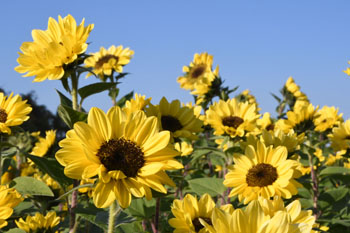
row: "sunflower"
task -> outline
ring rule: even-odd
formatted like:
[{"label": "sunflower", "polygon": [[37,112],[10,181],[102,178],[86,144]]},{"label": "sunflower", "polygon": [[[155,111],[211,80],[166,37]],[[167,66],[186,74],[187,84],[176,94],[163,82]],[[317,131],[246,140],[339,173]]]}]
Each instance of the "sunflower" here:
[{"label": "sunflower", "polygon": [[42,157],[47,153],[50,148],[54,143],[56,138],[56,130],[49,130],[45,132],[47,133],[46,134],[45,138],[38,136],[38,142],[35,143],[35,145],[30,154],[37,156]]},{"label": "sunflower", "polygon": [[315,131],[323,132],[335,126],[337,126],[343,121],[342,116],[343,115],[342,113],[338,115],[338,108],[336,109],[333,105],[332,107],[324,106],[324,107],[316,112],[315,117],[313,121],[315,126]]},{"label": "sunflower", "polygon": [[26,104],[27,100],[22,100],[22,99],[19,95],[13,96],[13,92],[8,97],[3,94],[5,93],[0,92],[0,133],[4,133],[11,134],[11,129],[8,127],[12,126],[16,126],[22,124],[23,122],[28,120],[29,118],[28,114],[32,111],[32,109],[29,104]]},{"label": "sunflower", "polygon": [[[135,51],[128,49],[130,48],[125,48],[121,45],[117,47],[113,45],[108,48],[108,50],[103,47],[101,47],[99,52],[94,53],[90,54],[91,56],[84,60],[86,67],[92,67],[93,69],[92,71],[102,79],[106,78],[103,76],[110,76],[114,70],[119,73],[123,72],[123,66],[129,63],[131,58]],[[87,73],[87,77],[91,75],[91,73]]]},{"label": "sunflower", "polygon": [[287,114],[287,119],[281,119],[276,122],[275,127],[280,129],[287,133],[292,129],[293,129],[298,133],[304,132],[305,130],[312,129],[314,128],[314,124],[313,121],[315,114],[318,110],[318,106],[314,107],[311,103],[304,101],[296,101],[296,102],[294,106],[293,111],[288,111]]},{"label": "sunflower", "polygon": [[59,142],[61,148],[56,154],[56,160],[65,167],[64,172],[66,176],[76,179],[86,179],[98,176],[98,180],[93,195],[94,204],[99,208],[104,208],[109,206],[113,201],[118,200],[121,207],[125,208],[129,206],[131,201],[131,195],[138,197],[146,196],[147,199],[152,199],[152,194],[150,188],[163,193],[168,192],[162,184],[176,186],[164,171],[178,169],[184,167],[173,158],[179,154],[169,145],[170,139],[170,131],[165,131],[159,132],[157,119],[154,117],[146,117],[145,113],[141,111],[136,112],[128,116],[118,107],[112,107],[106,115],[101,109],[94,107],[88,113],[87,123],[81,122],[75,123],[73,129],[68,131],[66,138]]},{"label": "sunflower", "polygon": [[284,86],[286,90],[294,96],[295,100],[309,101],[306,95],[302,92],[300,91],[300,87],[295,83],[293,78],[291,77],[289,77]]},{"label": "sunflower", "polygon": [[331,133],[327,135],[331,142],[331,146],[335,151],[346,150],[350,148],[350,119],[348,119],[337,127],[335,127],[332,129],[332,133]]},{"label": "sunflower", "polygon": [[227,212],[216,208],[212,211],[212,226],[202,220],[200,221],[206,228],[209,233],[221,233],[225,232],[244,233],[289,233],[300,232],[305,233],[310,232],[305,230],[303,224],[293,224],[289,215],[286,211],[278,211],[271,218],[268,214],[264,213],[263,209],[259,202],[256,200],[250,203],[245,209],[237,209],[231,212]]},{"label": "sunflower", "polygon": [[267,198],[277,195],[289,199],[293,195],[297,194],[297,187],[301,186],[298,182],[293,179],[298,175],[296,169],[298,162],[291,160],[287,160],[287,149],[282,146],[275,148],[271,146],[267,148],[262,142],[258,141],[255,149],[252,145],[247,146],[245,150],[245,154],[238,154],[233,158],[234,164],[227,175],[225,176],[224,185],[233,188],[229,195],[231,197],[237,195],[240,201],[244,200],[245,205],[252,200],[256,200],[260,196]]},{"label": "sunflower", "polygon": [[49,211],[45,216],[40,213],[36,212],[34,216],[30,216],[28,215],[25,220],[21,218],[17,221],[16,219],[15,221],[16,225],[21,229],[28,233],[35,232],[45,232],[49,230],[50,231],[51,230],[60,223],[61,218],[57,216],[56,217],[56,212],[52,211]]},{"label": "sunflower", "polygon": [[262,118],[259,118],[257,121],[257,125],[261,130],[265,129],[269,131],[273,131],[275,127],[274,123],[271,119],[271,116],[269,112],[267,112],[263,114]]},{"label": "sunflower", "polygon": [[215,204],[210,195],[204,194],[198,202],[197,198],[187,193],[183,200],[174,200],[171,210],[175,218],[171,218],[168,223],[174,228],[175,228],[174,232],[179,233],[201,233],[208,232],[200,222],[200,218],[201,219],[211,226],[211,218],[212,212],[215,207]]},{"label": "sunflower", "polygon": [[65,71],[65,67],[75,61],[78,57],[78,56],[86,51],[88,45],[86,41],[90,33],[94,26],[93,23],[84,28],[84,18],[78,27],[74,18],[70,15],[69,15],[63,18],[58,15],[58,22],[54,19],[50,17],[48,23],[48,29],[44,31],[42,30],[33,30],[32,32],[33,42],[24,42],[20,48],[19,58],[16,61],[20,64],[14,69],[20,73],[28,73],[24,75],[24,77],[35,76],[34,82],[40,82],[47,79],[52,80],[57,80],[63,78]]},{"label": "sunflower", "polygon": [[180,83],[180,87],[192,91],[196,89],[201,92],[205,92],[215,78],[215,75],[212,70],[213,56],[207,53],[203,53],[199,54],[196,53],[194,56],[193,62],[191,62],[189,66],[184,66],[182,71],[186,74],[178,78],[176,82]]},{"label": "sunflower", "polygon": [[235,99],[230,99],[226,101],[220,100],[209,107],[209,108],[206,112],[206,123],[211,125],[211,127],[215,130],[214,135],[222,135],[226,134],[232,137],[236,137],[237,136],[242,137],[248,132],[252,132],[256,130],[256,121],[259,117],[256,111],[256,105],[242,102],[238,103]]},{"label": "sunflower", "polygon": [[13,208],[19,204],[23,199],[19,193],[13,188],[8,188],[8,186],[4,185],[0,185],[0,229],[8,224],[6,220],[7,219],[11,216],[13,212]]},{"label": "sunflower", "polygon": [[203,122],[196,117],[194,109],[186,106],[181,107],[180,100],[175,100],[169,103],[164,96],[160,101],[159,105],[151,105],[145,109],[147,116],[154,116],[158,117],[161,129],[170,131],[172,136],[176,138],[182,137],[187,138],[191,140],[197,138],[196,134],[202,131]]},{"label": "sunflower", "polygon": [[184,141],[183,140],[180,144],[180,142],[176,142],[174,146],[176,150],[180,152],[181,154],[181,156],[186,156],[192,154],[193,150],[193,149],[192,145]]},{"label": "sunflower", "polygon": [[127,113],[127,114],[131,114],[131,113],[139,110],[143,110],[149,105],[152,98],[151,97],[146,99],[146,96],[143,96],[140,94],[135,93],[134,98],[125,102],[125,106],[123,107],[123,111]]}]

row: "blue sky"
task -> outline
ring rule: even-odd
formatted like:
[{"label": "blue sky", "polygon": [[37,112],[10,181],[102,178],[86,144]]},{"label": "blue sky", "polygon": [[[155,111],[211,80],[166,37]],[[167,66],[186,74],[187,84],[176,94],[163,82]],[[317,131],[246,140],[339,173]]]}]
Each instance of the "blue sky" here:
[{"label": "blue sky", "polygon": [[[350,46],[349,13],[350,1],[217,1],[65,1],[4,1],[1,6],[0,23],[2,34],[0,41],[1,48],[0,59],[1,74],[0,87],[15,93],[26,93],[33,90],[37,93],[38,103],[46,105],[54,113],[60,101],[54,89],[63,90],[59,81],[46,81],[39,83],[32,83],[33,77],[23,77],[14,71],[20,46],[25,41],[32,41],[31,34],[32,29],[46,30],[48,18],[72,14],[79,23],[84,17],[86,24],[96,24],[87,41],[91,42],[86,52],[97,52],[101,46],[122,45],[136,51],[130,64],[125,67],[124,71],[132,73],[120,85],[122,95],[132,90],[152,98],[152,103],[156,104],[164,96],[169,100],[179,99],[184,102],[193,100],[189,92],[181,89],[175,79],[182,74],[182,66],[187,65],[192,61],[194,53],[208,52],[214,56],[214,66],[219,65],[220,73],[226,84],[232,87],[239,85],[238,92],[248,89],[255,95],[263,112],[268,111],[275,115],[276,102],[269,93],[278,93],[288,77],[292,76],[314,105],[325,105],[339,107],[339,112],[343,112],[345,119],[350,118],[350,78],[342,72],[347,66],[347,62],[350,58]],[[88,109],[94,105],[106,110],[112,105],[106,92],[86,99],[84,108]],[[80,81],[81,86],[96,81],[91,77]]]}]

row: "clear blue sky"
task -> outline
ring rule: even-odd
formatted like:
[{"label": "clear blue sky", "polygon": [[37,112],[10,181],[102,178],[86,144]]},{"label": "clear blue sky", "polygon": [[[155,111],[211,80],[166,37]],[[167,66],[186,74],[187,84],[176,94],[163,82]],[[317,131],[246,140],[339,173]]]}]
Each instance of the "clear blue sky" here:
[{"label": "clear blue sky", "polygon": [[[187,65],[192,61],[194,53],[207,52],[214,55],[214,65],[220,65],[220,73],[226,84],[232,86],[240,85],[239,92],[248,89],[256,96],[262,110],[274,113],[276,103],[269,93],[278,93],[289,76],[293,77],[314,105],[326,105],[339,107],[346,119],[350,117],[350,78],[342,72],[350,59],[350,32],[349,28],[350,16],[349,12],[350,1],[327,1],[323,0],[297,1],[168,1],[38,1],[2,1],[0,19],[1,32],[0,43],[1,47],[0,60],[1,73],[0,86],[8,91],[19,93],[26,93],[33,90],[37,93],[38,103],[46,105],[54,113],[59,103],[59,99],[54,89],[63,90],[59,81],[46,81],[39,83],[32,83],[33,77],[23,77],[13,70],[17,65],[17,53],[23,41],[32,41],[31,29],[46,29],[48,18],[72,14],[79,23],[84,17],[86,22],[96,24],[88,40],[90,44],[87,52],[97,52],[101,46],[122,45],[135,51],[134,59],[123,70],[131,73],[120,86],[122,95],[132,90],[153,98],[152,102],[156,105],[163,95],[169,100],[179,99],[185,102],[193,100],[188,91],[181,90],[176,80],[182,73],[182,66]],[[88,109],[93,106],[98,106],[105,110],[112,106],[106,92],[86,100],[84,108]],[[91,77],[79,83],[86,84],[96,81]]]}]

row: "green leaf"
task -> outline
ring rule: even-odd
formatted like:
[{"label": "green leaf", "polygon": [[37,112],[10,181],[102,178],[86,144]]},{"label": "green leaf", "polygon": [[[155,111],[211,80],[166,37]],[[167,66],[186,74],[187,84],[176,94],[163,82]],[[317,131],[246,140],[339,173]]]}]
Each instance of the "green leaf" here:
[{"label": "green leaf", "polygon": [[199,195],[203,195],[203,194],[207,193],[211,196],[216,196],[223,193],[226,189],[226,188],[223,184],[224,179],[220,178],[198,178],[196,179],[188,180],[189,186],[192,191]]},{"label": "green leaf", "polygon": [[79,121],[83,121],[85,122],[87,118],[87,113],[81,112],[76,111],[69,107],[65,105],[60,104],[58,107],[57,112],[60,117],[66,124],[69,128],[73,128],[74,123],[78,122]]},{"label": "green leaf", "polygon": [[155,211],[155,200],[153,199],[149,201],[148,202],[145,198],[139,199],[133,199],[130,205],[125,211],[132,216],[137,217],[146,218],[150,218],[154,215]]},{"label": "green leaf", "polygon": [[114,83],[109,83],[101,82],[99,83],[95,83],[85,86],[81,88],[79,88],[78,92],[82,100],[91,95],[104,91],[116,86],[118,84]]},{"label": "green leaf", "polygon": [[61,105],[65,105],[69,107],[72,107],[72,101],[62,93],[56,89],[57,94],[58,93],[60,100]]},{"label": "green leaf", "polygon": [[350,220],[344,220],[336,219],[332,219],[332,224],[338,224],[342,225],[346,227],[350,227]]},{"label": "green leaf", "polygon": [[273,93],[269,93],[278,101],[276,102],[280,103],[283,101],[281,99],[274,94]]},{"label": "green leaf", "polygon": [[192,156],[191,162],[193,163],[197,160],[201,158],[202,156],[211,152],[211,150],[209,149],[195,149],[194,153],[193,151],[191,158]]},{"label": "green leaf", "polygon": [[50,188],[43,182],[34,178],[30,177],[22,176],[24,177],[18,177],[11,181],[10,186],[11,187],[16,189],[20,194],[24,195],[28,195],[35,196],[35,195],[40,196],[46,196],[53,197],[54,195]]},{"label": "green leaf", "polygon": [[67,92],[70,92],[70,88],[68,82],[68,77],[69,75],[66,71],[63,78],[62,76],[61,80],[60,78],[62,85]]},{"label": "green leaf", "polygon": [[343,187],[339,187],[329,190],[328,190],[323,194],[328,195],[332,198],[333,203],[334,202],[336,202],[344,198],[349,191],[345,186],[341,186]]},{"label": "green leaf", "polygon": [[130,92],[122,97],[121,99],[117,101],[116,105],[120,107],[124,107],[125,103],[125,102],[129,100],[133,97],[134,93],[132,90],[131,92]]},{"label": "green leaf", "polygon": [[320,172],[320,176],[323,177],[333,175],[350,175],[350,169],[343,167],[327,167]]},{"label": "green leaf", "polygon": [[63,186],[67,186],[73,183],[72,179],[65,176],[64,171],[64,167],[59,164],[56,159],[50,158],[40,157],[28,154],[26,154],[26,157],[30,158],[39,168],[42,172],[46,173],[52,178],[62,185]]},{"label": "green leaf", "polygon": [[15,229],[11,229],[5,233],[27,233],[25,231],[19,228],[13,228]]},{"label": "green leaf", "polygon": [[[108,213],[105,211],[101,211],[103,212],[98,212],[95,216],[94,214],[82,213],[78,213],[79,216],[93,224],[106,231],[107,231],[108,227],[107,222],[108,224]],[[97,222],[97,216],[99,216],[99,220]],[[100,220],[103,219],[105,220]]]}]

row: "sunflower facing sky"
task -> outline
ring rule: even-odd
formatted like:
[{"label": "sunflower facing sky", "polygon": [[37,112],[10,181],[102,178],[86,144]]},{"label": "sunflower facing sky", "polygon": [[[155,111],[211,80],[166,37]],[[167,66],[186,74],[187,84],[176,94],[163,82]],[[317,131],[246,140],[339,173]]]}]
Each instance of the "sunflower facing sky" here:
[{"label": "sunflower facing sky", "polygon": [[253,132],[256,128],[256,121],[261,116],[257,114],[256,109],[256,104],[250,104],[247,102],[243,103],[243,102],[238,103],[236,99],[233,98],[226,101],[220,100],[209,107],[209,108],[206,112],[206,123],[211,125],[211,127],[215,130],[214,135],[221,135],[226,134],[232,137],[236,137],[237,136],[242,137],[248,132]]},{"label": "sunflower facing sky", "polygon": [[245,154],[238,154],[233,158],[234,164],[232,168],[225,177],[224,185],[233,188],[229,195],[231,197],[237,195],[240,201],[244,200],[244,204],[257,199],[261,196],[265,198],[269,198],[276,195],[288,199],[297,193],[297,187],[301,186],[295,179],[297,174],[296,169],[298,164],[296,161],[287,159],[287,149],[283,146],[279,146],[275,148],[271,146],[266,148],[266,147],[262,142],[258,141],[255,149],[252,145],[247,146],[245,150]]},{"label": "sunflower facing sky", "polygon": [[93,193],[94,204],[99,208],[104,208],[110,206],[116,199],[124,209],[130,205],[132,195],[136,197],[141,197],[146,196],[147,199],[152,199],[152,194],[150,188],[162,193],[167,193],[167,189],[162,185],[176,186],[164,171],[169,170],[181,169],[183,166],[173,158],[179,154],[169,143],[171,138],[169,131],[163,131],[159,132],[157,118],[153,117],[147,117],[144,112],[140,111],[127,115],[118,107],[112,107],[106,115],[101,109],[93,107],[88,113],[87,123],[81,122],[75,123],[73,129],[67,132],[67,136],[58,144],[61,148],[56,154],[57,161],[65,167],[64,171],[67,176],[76,179],[85,179],[92,178],[96,176],[99,178]]},{"label": "sunflower facing sky", "polygon": [[77,60],[78,56],[86,51],[88,44],[85,42],[94,26],[92,23],[86,27],[84,25],[84,18],[78,27],[75,20],[70,14],[65,17],[58,16],[58,22],[54,19],[50,17],[48,23],[48,29],[44,31],[36,29],[32,31],[33,42],[24,42],[20,48],[19,57],[16,61],[20,64],[15,69],[17,72],[22,73],[24,77],[35,76],[33,82],[40,82],[47,79],[52,80],[57,80],[62,78],[65,72],[64,67]]},{"label": "sunflower facing sky", "polygon": [[[123,66],[129,63],[134,53],[134,51],[127,48],[123,49],[121,45],[117,47],[113,45],[108,48],[108,50],[103,47],[101,47],[99,52],[93,53],[84,61],[86,67],[92,67],[93,69],[92,71],[102,79],[105,79],[104,76],[110,76],[114,70],[119,73],[123,72]],[[87,77],[92,74],[88,72]]]},{"label": "sunflower facing sky", "polygon": [[201,219],[210,225],[212,225],[211,220],[212,212],[215,207],[215,204],[210,195],[204,194],[198,202],[197,198],[187,193],[183,200],[174,200],[171,210],[175,218],[170,218],[169,223],[174,229],[175,227],[174,233],[203,233],[208,232],[200,222],[200,218]]},{"label": "sunflower facing sky", "polygon": [[0,133],[4,133],[11,134],[11,129],[8,127],[20,125],[21,124],[29,119],[29,114],[32,110],[32,109],[28,103],[27,105],[27,100],[22,100],[21,96],[17,95],[13,96],[13,93],[10,94],[10,96],[5,96],[4,93],[0,92]]},{"label": "sunflower facing sky", "polygon": [[196,134],[202,131],[203,122],[196,117],[195,113],[195,109],[187,106],[181,106],[180,100],[175,100],[169,103],[164,96],[160,101],[159,105],[150,105],[145,111],[148,116],[156,116],[159,121],[161,129],[170,131],[172,136],[176,138],[180,137],[187,138],[191,140],[197,138]]},{"label": "sunflower facing sky", "polygon": [[56,138],[56,130],[48,130],[47,132],[46,130],[46,134],[45,138],[38,136],[38,140],[35,144],[30,154],[37,156],[42,157],[47,153],[50,148],[54,143]]}]

